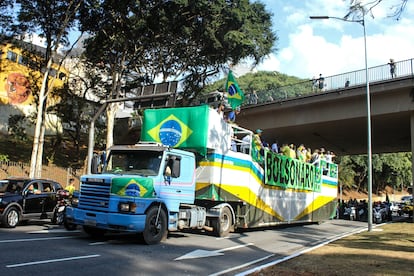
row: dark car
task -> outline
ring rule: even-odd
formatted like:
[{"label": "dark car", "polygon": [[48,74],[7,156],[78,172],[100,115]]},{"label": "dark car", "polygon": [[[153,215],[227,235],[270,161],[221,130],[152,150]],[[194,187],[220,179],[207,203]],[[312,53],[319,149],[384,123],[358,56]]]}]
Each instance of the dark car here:
[{"label": "dark car", "polygon": [[3,227],[14,228],[19,222],[31,219],[40,219],[53,218],[53,214],[57,201],[56,192],[64,188],[56,181],[46,179],[12,178],[0,180],[0,221]]}]

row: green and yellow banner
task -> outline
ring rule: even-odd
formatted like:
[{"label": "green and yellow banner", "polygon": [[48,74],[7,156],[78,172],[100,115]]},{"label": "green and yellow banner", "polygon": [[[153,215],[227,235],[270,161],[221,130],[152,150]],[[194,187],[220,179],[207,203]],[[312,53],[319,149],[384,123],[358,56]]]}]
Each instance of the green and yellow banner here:
[{"label": "green and yellow banner", "polygon": [[276,154],[266,150],[265,153],[266,168],[265,179],[265,184],[277,186],[287,189],[286,188],[320,192],[322,179],[321,180],[322,173],[320,169],[310,164],[278,154]]}]

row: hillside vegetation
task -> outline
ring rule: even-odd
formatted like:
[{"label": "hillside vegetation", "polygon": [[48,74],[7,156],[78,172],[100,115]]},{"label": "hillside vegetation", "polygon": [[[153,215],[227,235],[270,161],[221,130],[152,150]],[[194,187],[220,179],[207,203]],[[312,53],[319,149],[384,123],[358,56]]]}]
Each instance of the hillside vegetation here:
[{"label": "hillside vegetation", "polygon": [[[83,160],[85,160],[87,153],[87,146],[81,146],[80,155],[81,157],[79,161],[77,159],[74,155],[75,149],[70,141],[64,140],[57,146],[53,137],[47,137],[45,140],[43,164],[55,165],[64,168],[70,167],[79,168],[83,167]],[[7,157],[8,162],[9,161],[26,163],[30,163],[33,143],[32,140],[22,141],[15,140],[8,136],[4,135],[0,135],[0,156]]]}]

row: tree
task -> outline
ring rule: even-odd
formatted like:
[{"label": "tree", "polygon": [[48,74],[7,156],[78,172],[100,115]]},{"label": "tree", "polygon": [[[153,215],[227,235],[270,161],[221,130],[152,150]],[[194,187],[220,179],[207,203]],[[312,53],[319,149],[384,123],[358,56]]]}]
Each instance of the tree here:
[{"label": "tree", "polygon": [[[86,42],[86,56],[91,63],[102,66],[102,70],[109,77],[107,99],[119,97],[121,88],[126,88],[140,84],[152,83],[159,75],[162,80],[184,78],[183,98],[187,99],[199,93],[209,79],[227,67],[229,63],[235,64],[245,58],[252,58],[256,64],[270,53],[277,38],[271,30],[271,15],[265,11],[263,4],[257,3],[250,4],[248,0],[238,1],[211,1],[207,0],[197,1],[162,1],[146,2],[101,0],[103,1],[87,1],[91,6],[82,16],[82,30],[90,33],[91,37]],[[111,145],[112,124],[115,105],[111,105],[107,112],[108,122],[108,137],[107,146]]]},{"label": "tree", "polygon": [[8,34],[12,31],[12,28],[13,18],[11,10],[13,10],[14,6],[14,0],[3,0],[1,1],[0,2],[0,12],[1,16],[0,17],[0,34],[4,36]]},{"label": "tree", "polygon": [[[74,26],[77,12],[83,1],[79,0],[62,1],[56,0],[47,1],[37,0],[16,0],[17,5],[18,9],[16,10],[17,20],[14,25],[14,29],[18,33],[23,34],[29,32],[38,33],[39,36],[45,39],[46,43],[45,59],[42,68],[45,68],[41,88],[38,98],[37,117],[34,137],[33,142],[33,147],[31,160],[30,177],[41,177],[41,172],[43,149],[43,139],[45,130],[44,119],[48,94],[53,86],[53,78],[49,78],[50,71],[59,47],[62,45],[68,46],[68,31]],[[9,5],[15,4],[12,0]]]},{"label": "tree", "polygon": [[[313,93],[309,81],[290,76],[277,72],[260,71],[255,73],[248,73],[238,78],[237,80],[240,87],[246,94],[246,99],[244,104],[249,104],[249,98],[253,91],[256,91],[258,98],[258,103],[264,103],[270,96],[275,100],[279,100],[291,97]],[[204,87],[202,93],[207,93],[218,90],[222,92],[227,78],[223,78]]]},{"label": "tree", "polygon": [[[373,17],[374,17],[374,13],[373,12],[376,6],[383,2],[387,2],[387,1],[379,0],[368,1],[366,4],[361,3],[361,0],[350,0],[349,8],[349,12],[345,17],[346,19],[346,17],[360,13],[362,10],[364,13],[364,15],[368,13]],[[398,20],[400,19],[405,9],[408,2],[408,0],[399,0],[399,3],[395,4],[394,2],[392,3],[390,8],[391,12],[389,16],[397,19]],[[391,2],[389,1],[388,1],[389,4]]]},{"label": "tree", "polygon": [[[87,4],[90,8],[82,11],[82,24],[81,29],[91,34],[91,37],[85,41],[86,45],[85,56],[90,65],[97,67],[106,78],[103,78],[101,84],[106,89],[105,100],[118,98],[121,90],[122,79],[127,73],[127,65],[131,63],[131,56],[140,48],[138,44],[134,44],[137,34],[141,34],[140,29],[141,24],[135,14],[140,11],[135,1],[103,1],[88,1]],[[107,138],[106,144],[109,148],[113,143],[113,138],[112,134],[114,126],[115,116],[119,104],[113,103],[108,105],[107,110]]]},{"label": "tree", "polygon": [[[390,186],[396,189],[401,189],[406,186],[411,182],[411,159],[412,153],[401,153],[373,154],[373,179],[375,180],[373,183],[373,190],[378,192],[384,190],[386,186]],[[366,155],[358,155],[356,156],[346,156],[338,157],[339,167],[339,183],[346,189],[354,189],[359,192],[363,192],[367,190],[367,173]]]},{"label": "tree", "polygon": [[[194,98],[211,79],[216,77],[219,72],[227,71],[229,65],[236,64],[247,58],[252,59],[256,65],[268,54],[273,51],[277,38],[271,30],[271,14],[266,12],[263,4],[257,3],[252,4],[248,1],[190,1],[188,5],[184,4],[171,3],[164,7],[164,21],[159,21],[150,27],[156,30],[171,29],[169,22],[173,22],[175,27],[170,31],[160,33],[164,34],[157,41],[156,49],[161,49],[156,60],[162,61],[163,67],[163,74],[167,73],[186,76],[183,94],[183,99]],[[175,59],[168,58],[171,51],[174,51]],[[171,7],[175,12],[168,13]],[[159,16],[157,13],[153,20]]]}]

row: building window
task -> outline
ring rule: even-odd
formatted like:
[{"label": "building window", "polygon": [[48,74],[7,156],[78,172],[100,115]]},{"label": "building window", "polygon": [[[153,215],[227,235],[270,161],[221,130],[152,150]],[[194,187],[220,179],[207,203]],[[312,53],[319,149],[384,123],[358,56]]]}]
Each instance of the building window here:
[{"label": "building window", "polygon": [[15,52],[8,50],[7,55],[7,59],[11,61],[16,62],[17,60],[17,54]]},{"label": "building window", "polygon": [[23,56],[19,56],[18,63],[22,65],[27,65],[28,63],[28,58]]}]

